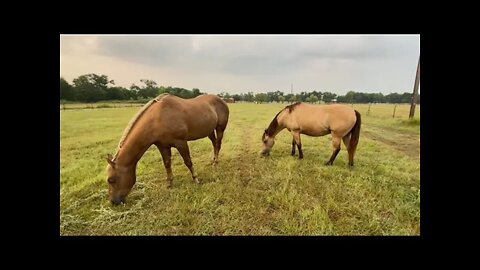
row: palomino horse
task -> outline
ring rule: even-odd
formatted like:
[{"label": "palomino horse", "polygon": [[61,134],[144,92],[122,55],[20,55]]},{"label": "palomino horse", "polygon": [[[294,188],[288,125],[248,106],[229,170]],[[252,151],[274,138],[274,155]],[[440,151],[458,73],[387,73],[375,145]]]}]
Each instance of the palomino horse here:
[{"label": "palomino horse", "polygon": [[326,135],[332,133],[332,140],[333,152],[330,159],[324,165],[332,165],[341,147],[341,140],[342,138],[349,155],[349,165],[353,166],[353,160],[356,149],[358,143],[361,123],[361,116],[359,112],[347,106],[337,104],[318,106],[311,105],[298,102],[294,104],[287,106],[278,113],[264,132],[262,139],[265,148],[260,152],[264,155],[268,155],[274,144],[275,136],[286,127],[293,135],[291,156],[295,155],[295,146],[298,146],[299,155],[299,159],[303,159],[303,153],[301,143],[300,134],[317,137]]},{"label": "palomino horse", "polygon": [[217,96],[211,95],[202,95],[192,99],[184,99],[168,94],[163,94],[149,102],[134,116],[125,130],[118,146],[117,152],[113,158],[109,155],[107,159],[107,179],[109,186],[109,200],[116,205],[124,201],[136,181],[136,167],[139,160],[150,146],[154,143],[160,151],[167,174],[167,187],[172,187],[173,176],[171,168],[171,147],[176,147],[190,171],[194,182],[200,184],[192,164],[187,141],[197,140],[208,136],[214,146],[214,153],[213,164],[217,162],[223,136],[228,121],[229,111],[227,104]]}]

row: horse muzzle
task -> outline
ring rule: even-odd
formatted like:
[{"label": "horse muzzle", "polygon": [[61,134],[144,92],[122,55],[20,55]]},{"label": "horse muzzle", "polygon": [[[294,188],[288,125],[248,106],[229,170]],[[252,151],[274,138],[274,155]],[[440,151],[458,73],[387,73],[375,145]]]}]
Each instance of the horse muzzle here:
[{"label": "horse muzzle", "polygon": [[123,198],[117,197],[119,198],[114,198],[110,200],[113,205],[118,205],[122,203],[125,203],[125,198]]}]

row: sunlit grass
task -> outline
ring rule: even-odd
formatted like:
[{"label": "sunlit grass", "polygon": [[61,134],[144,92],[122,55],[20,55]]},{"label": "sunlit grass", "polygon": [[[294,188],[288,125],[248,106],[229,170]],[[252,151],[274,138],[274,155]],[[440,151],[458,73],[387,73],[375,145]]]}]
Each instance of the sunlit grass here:
[{"label": "sunlit grass", "polygon": [[[362,114],[363,124],[354,169],[349,168],[344,145],[333,166],[322,165],[331,155],[330,135],[318,138],[302,136],[304,160],[290,156],[291,136],[286,130],[278,135],[271,156],[264,158],[259,155],[262,133],[274,116],[285,104],[230,104],[230,118],[217,167],[209,165],[213,154],[211,143],[207,138],[189,143],[192,160],[203,185],[193,185],[189,172],[177,151],[173,148],[172,167],[174,175],[173,189],[166,189],[165,173],[159,152],[152,146],[138,163],[137,182],[124,205],[113,208],[107,200],[107,186],[105,177],[106,155],[114,153],[124,128],[139,108],[109,108],[89,110],[72,110],[60,111],[60,235],[418,235],[420,231],[420,198],[419,125],[408,122],[408,110],[397,107],[396,112],[403,117],[389,118],[388,111],[393,112],[393,104],[374,113],[373,104],[367,116],[368,105],[354,105]],[[419,120],[419,105],[416,114]]]}]

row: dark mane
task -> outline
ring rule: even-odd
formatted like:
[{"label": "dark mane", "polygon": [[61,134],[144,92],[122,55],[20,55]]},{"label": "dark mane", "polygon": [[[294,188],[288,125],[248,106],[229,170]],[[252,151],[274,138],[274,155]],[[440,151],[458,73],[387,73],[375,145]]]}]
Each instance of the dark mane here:
[{"label": "dark mane", "polygon": [[265,134],[269,136],[272,136],[276,130],[278,126],[278,122],[277,118],[279,114],[283,111],[288,108],[290,114],[296,107],[297,106],[302,103],[300,102],[296,102],[296,103],[286,106],[286,107],[278,112],[273,119],[268,127],[265,131]]},{"label": "dark mane", "polygon": [[295,106],[297,106],[302,103],[300,102],[296,102],[296,103],[286,106],[285,109],[288,108],[290,113],[291,112],[297,107]]}]

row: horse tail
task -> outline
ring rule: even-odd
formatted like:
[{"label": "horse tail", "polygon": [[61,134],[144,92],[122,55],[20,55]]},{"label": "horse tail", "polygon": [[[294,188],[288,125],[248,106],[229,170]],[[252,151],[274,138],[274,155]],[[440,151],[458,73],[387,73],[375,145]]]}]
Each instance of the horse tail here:
[{"label": "horse tail", "polygon": [[351,134],[351,136],[349,146],[349,151],[353,152],[352,153],[352,155],[355,153],[357,145],[358,145],[359,138],[361,125],[361,117],[360,113],[356,110],[355,111],[356,117],[356,121],[353,127],[350,132]]}]

